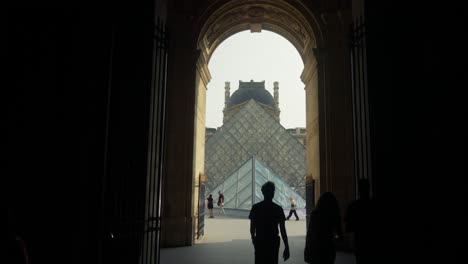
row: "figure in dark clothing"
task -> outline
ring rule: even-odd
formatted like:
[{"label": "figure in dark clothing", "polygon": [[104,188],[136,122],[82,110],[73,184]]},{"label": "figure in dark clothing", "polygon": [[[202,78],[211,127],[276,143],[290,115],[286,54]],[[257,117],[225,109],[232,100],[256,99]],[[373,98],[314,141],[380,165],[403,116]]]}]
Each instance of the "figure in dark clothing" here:
[{"label": "figure in dark clothing", "polygon": [[7,210],[8,226],[6,242],[5,246],[6,246],[5,254],[0,258],[0,263],[23,264],[29,264],[29,257],[27,248],[25,242],[16,230],[14,217],[10,210]]},{"label": "figure in dark clothing", "polygon": [[290,198],[291,206],[289,214],[287,218],[285,219],[288,220],[289,220],[293,213],[295,215],[296,219],[297,222],[299,219],[298,215],[296,211],[296,206],[297,208],[295,200],[292,196]]},{"label": "figure in dark clothing", "polygon": [[284,262],[289,258],[289,247],[285,224],[285,217],[283,209],[281,206],[273,202],[275,187],[274,182],[266,182],[261,189],[264,196],[264,201],[254,204],[249,214],[250,224],[250,231],[255,251],[255,264],[277,264],[280,244],[280,239],[278,229],[279,224],[281,234],[285,247],[283,254]]},{"label": "figure in dark clothing", "polygon": [[220,191],[218,191],[218,193],[219,195],[217,204],[219,208],[219,214],[225,215],[224,206],[224,196],[222,192]]},{"label": "figure in dark clothing", "polygon": [[335,239],[341,239],[343,234],[341,226],[341,220],[339,206],[335,196],[330,192],[325,192],[320,197],[315,208],[311,213],[306,238],[306,242],[304,254],[304,259],[307,263],[320,264],[333,264],[335,260],[336,254]]},{"label": "figure in dark clothing", "polygon": [[212,195],[211,193],[207,199],[207,207],[209,211],[210,216],[208,217],[213,218],[214,218],[213,210],[214,206],[213,202],[214,200],[212,196]]},{"label": "figure in dark clothing", "polygon": [[17,264],[29,264],[29,259],[25,244],[22,238],[16,233],[12,231],[10,231],[8,235],[7,252],[6,258],[8,262],[6,263]]},{"label": "figure in dark clothing", "polygon": [[354,251],[357,264],[378,263],[374,260],[376,249],[374,247],[376,240],[374,236],[376,232],[374,228],[376,220],[374,203],[370,196],[370,185],[368,179],[362,179],[358,181],[358,192],[359,196],[357,200],[351,203],[348,207],[344,217],[345,227],[345,231],[353,234]]}]

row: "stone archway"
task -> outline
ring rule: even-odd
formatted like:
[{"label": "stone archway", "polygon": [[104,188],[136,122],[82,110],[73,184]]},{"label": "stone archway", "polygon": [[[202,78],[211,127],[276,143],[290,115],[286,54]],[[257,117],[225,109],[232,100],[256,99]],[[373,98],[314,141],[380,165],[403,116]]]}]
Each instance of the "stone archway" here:
[{"label": "stone archway", "polygon": [[[320,193],[320,162],[319,139],[318,86],[317,61],[312,51],[317,48],[317,43],[322,42],[321,35],[318,25],[314,25],[319,33],[315,33],[309,21],[315,21],[313,16],[309,13],[300,11],[284,1],[256,1],[247,0],[243,1],[231,1],[221,6],[203,23],[196,46],[200,51],[200,56],[197,62],[198,75],[197,82],[197,94],[196,109],[201,112],[196,114],[197,118],[195,131],[200,132],[204,127],[204,119],[198,118],[205,114],[206,101],[205,103],[206,87],[210,79],[210,74],[208,68],[208,63],[215,49],[227,38],[241,31],[248,30],[252,32],[259,32],[264,29],[277,33],[290,41],[297,50],[303,60],[304,68],[301,78],[305,86],[307,107],[306,111],[307,143],[307,171],[306,182],[311,183],[313,179],[317,184],[315,192]],[[195,144],[194,173],[204,172],[204,137],[198,137]],[[194,203],[198,200],[197,185],[194,189],[195,196]],[[307,197],[313,197],[308,192]]]},{"label": "stone archway", "polygon": [[[206,89],[211,77],[208,68],[208,62],[213,52],[219,44],[233,34],[245,30],[269,30],[279,34],[289,40],[297,49],[304,63],[304,69],[301,77],[306,89],[307,167],[306,183],[315,182],[315,193],[319,194],[324,191],[333,191],[337,196],[342,208],[354,197],[353,179],[352,132],[352,107],[346,36],[349,22],[345,11],[327,13],[313,14],[303,1],[261,0],[236,0],[234,1],[219,1],[199,9],[199,20],[180,11],[172,22],[173,30],[178,32],[177,39],[172,49],[176,56],[169,61],[168,95],[169,106],[168,113],[168,127],[169,131],[167,144],[172,146],[167,152],[166,173],[163,193],[162,246],[180,246],[194,244],[196,228],[199,175],[204,175],[205,125]],[[181,94],[187,105],[180,105]],[[171,194],[178,197],[175,202]]]}]

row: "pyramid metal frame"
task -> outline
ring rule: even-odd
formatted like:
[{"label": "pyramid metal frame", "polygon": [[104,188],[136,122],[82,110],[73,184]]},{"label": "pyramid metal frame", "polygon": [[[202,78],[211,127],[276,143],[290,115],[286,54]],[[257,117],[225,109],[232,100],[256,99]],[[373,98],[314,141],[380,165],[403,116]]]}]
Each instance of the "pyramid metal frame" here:
[{"label": "pyramid metal frame", "polygon": [[261,162],[282,179],[291,189],[299,194],[299,197],[305,198],[306,154],[305,147],[295,138],[267,111],[257,102],[251,99],[234,115],[217,130],[212,136],[207,139],[205,151],[206,185],[207,193],[213,192],[217,192],[216,186],[218,186],[222,183],[238,169],[254,156],[257,160]]},{"label": "pyramid metal frame", "polygon": [[224,208],[250,210],[252,205],[263,200],[263,195],[261,191],[261,186],[268,181],[270,181],[274,183],[276,187],[275,191],[274,202],[280,205],[284,208],[290,208],[290,197],[294,197],[298,208],[305,208],[307,202],[285,182],[269,168],[253,156],[228,177],[224,182],[212,189],[218,191],[222,192],[225,198]]}]

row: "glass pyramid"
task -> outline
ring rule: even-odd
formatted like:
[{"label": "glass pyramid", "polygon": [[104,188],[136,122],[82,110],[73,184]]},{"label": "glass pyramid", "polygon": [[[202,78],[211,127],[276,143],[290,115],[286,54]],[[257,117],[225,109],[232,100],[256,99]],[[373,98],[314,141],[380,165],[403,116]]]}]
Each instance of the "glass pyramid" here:
[{"label": "glass pyramid", "polygon": [[[295,192],[304,199],[305,195],[306,155],[305,147],[295,138],[269,113],[257,102],[252,99],[243,105],[241,109],[226,122],[206,141],[205,156],[206,193],[217,193],[217,186],[229,183],[228,178],[242,169],[246,164],[253,157],[267,168]],[[250,204],[241,205],[250,202],[242,198],[242,193],[234,208],[245,206],[250,208]],[[236,194],[246,188],[251,180],[250,177],[245,186],[241,184],[241,190],[236,189]],[[235,191],[225,188],[226,191]]]},{"label": "glass pyramid", "polygon": [[261,187],[265,182],[270,181],[274,182],[276,187],[274,202],[280,205],[284,208],[290,208],[290,197],[294,197],[298,208],[305,208],[305,200],[277,175],[271,171],[268,167],[263,164],[254,157],[253,157],[233,173],[223,182],[214,188],[215,193],[219,190],[222,191],[225,197],[225,202],[224,207],[226,208],[250,210],[252,205],[263,200],[263,195],[261,191]]}]

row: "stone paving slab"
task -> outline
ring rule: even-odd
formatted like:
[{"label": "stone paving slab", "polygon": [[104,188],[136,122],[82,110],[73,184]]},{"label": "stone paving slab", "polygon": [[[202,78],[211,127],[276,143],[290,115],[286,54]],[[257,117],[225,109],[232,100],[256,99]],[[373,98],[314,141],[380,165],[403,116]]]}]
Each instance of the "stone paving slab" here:
[{"label": "stone paving slab", "polygon": [[[202,264],[232,264],[236,263],[249,264],[254,264],[254,252],[250,237],[249,227],[250,223],[248,219],[244,219],[219,216],[215,216],[215,218],[205,218],[205,236],[196,242],[195,246],[187,247],[169,248],[161,249],[161,264],[183,263]],[[285,262],[280,258],[280,263],[287,263],[291,264],[298,263],[305,263],[303,260],[303,252],[305,244],[306,223],[304,218],[298,221],[294,220],[290,220],[286,222],[286,228],[288,235],[290,247],[290,259]],[[350,253],[338,252],[335,264],[354,264],[354,258]],[[281,241],[280,257],[284,248],[283,243]]]}]

